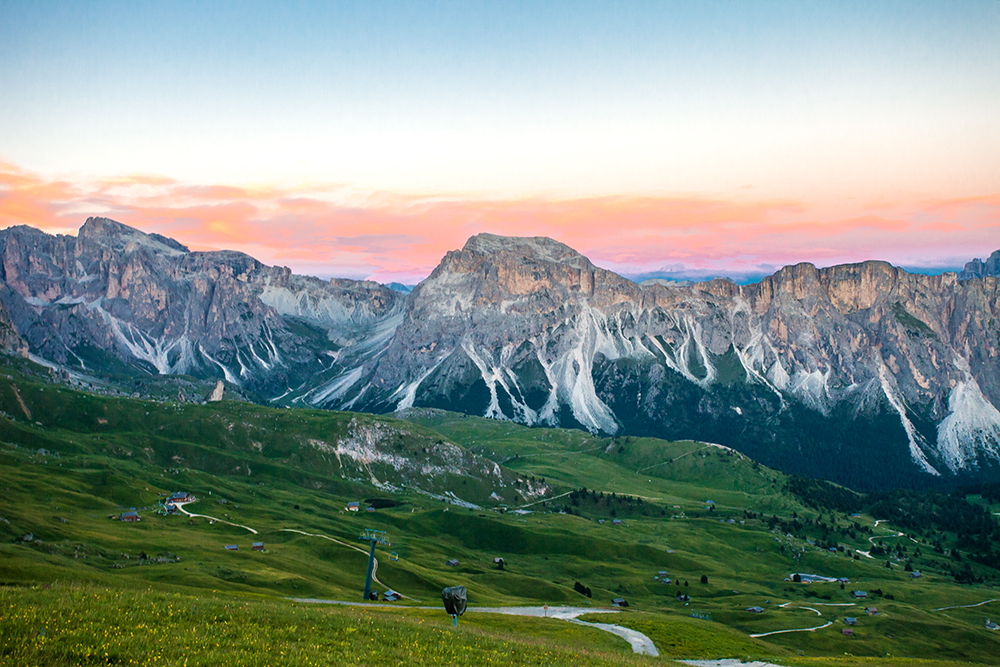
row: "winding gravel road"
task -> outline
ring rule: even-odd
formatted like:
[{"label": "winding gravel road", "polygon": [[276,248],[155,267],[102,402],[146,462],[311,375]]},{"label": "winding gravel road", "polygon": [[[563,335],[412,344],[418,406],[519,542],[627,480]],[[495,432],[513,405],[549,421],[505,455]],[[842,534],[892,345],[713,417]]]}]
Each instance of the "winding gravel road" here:
[{"label": "winding gravel road", "polygon": [[652,640],[643,633],[624,627],[612,624],[588,622],[579,620],[578,616],[586,614],[603,613],[618,613],[614,610],[573,607],[539,607],[469,607],[466,611],[484,613],[492,613],[525,616],[555,618],[578,624],[596,628],[616,635],[626,640],[631,646],[635,653],[655,656],[659,654]]}]

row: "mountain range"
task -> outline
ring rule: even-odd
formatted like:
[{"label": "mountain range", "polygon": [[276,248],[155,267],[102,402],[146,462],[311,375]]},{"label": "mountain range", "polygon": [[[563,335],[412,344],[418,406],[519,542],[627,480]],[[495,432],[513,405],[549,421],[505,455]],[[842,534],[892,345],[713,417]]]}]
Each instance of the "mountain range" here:
[{"label": "mountain range", "polygon": [[947,485],[965,479],[1000,479],[1000,290],[1000,250],[985,262],[971,261],[960,274],[919,275],[876,260],[819,269],[809,263],[788,266],[754,284],[739,285],[722,278],[700,283],[634,282],[598,267],[568,246],[547,238],[515,238],[481,234],[445,256],[431,275],[408,293],[369,281],[325,280],[296,275],[234,251],[192,252],[176,241],[103,218],[89,218],[76,236],[53,236],[23,225],[0,231],[0,345],[63,367],[73,374],[186,375],[222,379],[262,403],[376,412],[432,407],[537,425],[578,427],[606,435],[697,439],[727,445],[771,466],[860,487]]}]

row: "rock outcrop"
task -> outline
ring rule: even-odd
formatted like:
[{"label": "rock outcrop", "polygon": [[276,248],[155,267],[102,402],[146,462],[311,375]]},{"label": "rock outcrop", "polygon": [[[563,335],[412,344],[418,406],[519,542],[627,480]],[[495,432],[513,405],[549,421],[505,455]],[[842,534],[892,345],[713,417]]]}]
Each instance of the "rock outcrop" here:
[{"label": "rock outcrop", "polygon": [[16,356],[27,357],[29,353],[28,345],[18,333],[15,326],[5,305],[0,300],[0,352]]},{"label": "rock outcrop", "polygon": [[[419,406],[444,408],[531,424],[578,426],[600,433],[700,438],[734,446],[764,461],[806,473],[864,485],[891,478],[965,474],[1000,463],[999,291],[995,277],[959,282],[954,274],[919,276],[878,261],[819,269],[807,263],[788,267],[754,285],[740,286],[724,279],[691,285],[636,284],[601,268],[566,246],[546,238],[510,239],[483,234],[472,238],[461,251],[450,252],[408,299],[405,316],[384,353],[346,371],[311,399],[324,406],[383,411]],[[871,463],[872,471],[852,477],[854,470]]]},{"label": "rock outcrop", "polygon": [[34,352],[51,361],[85,370],[170,374],[181,373],[226,380],[263,399],[279,395],[318,378],[357,340],[370,341],[372,332],[402,312],[403,300],[399,294],[375,283],[344,280],[327,281],[294,275],[285,267],[269,267],[244,254],[230,251],[192,252],[172,239],[143,232],[105,218],[88,218],[77,236],[49,235],[29,227],[12,227],[0,232],[0,300],[6,305],[16,328]]},{"label": "rock outcrop", "polygon": [[90,218],[76,236],[52,236],[25,226],[0,231],[0,306],[0,344],[18,352],[26,350],[67,367],[119,373],[191,375],[225,381],[260,401],[378,412],[431,406],[528,424],[579,427],[605,434],[697,439],[725,444],[782,469],[866,487],[1000,476],[1000,280],[995,275],[1000,252],[957,275],[920,276],[877,261],[819,269],[811,264],[788,266],[755,284],[741,286],[722,278],[697,284],[651,281],[640,285],[596,266],[572,248],[547,238],[510,238],[481,234],[447,255],[429,277],[407,294],[368,281],[323,280],[295,275],[236,252],[192,252],[178,242],[101,218]]},{"label": "rock outcrop", "polygon": [[978,278],[987,277],[1000,277],[1000,249],[991,254],[985,262],[976,258],[967,263],[962,271],[958,275],[958,279],[962,281]]}]

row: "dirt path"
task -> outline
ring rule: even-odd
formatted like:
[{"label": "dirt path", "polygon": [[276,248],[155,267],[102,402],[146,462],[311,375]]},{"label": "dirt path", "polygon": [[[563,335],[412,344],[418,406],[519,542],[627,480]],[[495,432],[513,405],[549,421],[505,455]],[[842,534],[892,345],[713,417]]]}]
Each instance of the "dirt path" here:
[{"label": "dirt path", "polygon": [[253,534],[257,535],[259,531],[244,525],[238,524],[207,515],[191,513],[186,510],[183,506],[190,503],[183,502],[179,503],[175,502],[174,504],[178,509],[180,511],[187,516],[205,518],[209,519],[215,522],[218,522],[247,530]]},{"label": "dirt path", "polygon": [[961,605],[949,606],[933,609],[930,611],[941,611],[950,609],[961,608],[969,608],[982,606],[989,603],[1000,601],[1000,599],[990,599],[979,603],[966,605]]},{"label": "dirt path", "polygon": [[660,655],[651,639],[643,633],[621,626],[610,624],[581,621],[577,617],[584,614],[603,613],[618,613],[614,610],[572,607],[469,607],[467,611],[471,612],[554,618],[599,629],[616,635],[626,640],[630,645],[635,653],[656,656]]},{"label": "dirt path", "polygon": [[[617,610],[571,607],[467,607],[467,612],[503,614],[534,617],[553,618],[599,629],[616,635],[626,640],[630,645],[635,653],[655,656],[659,655],[655,645],[649,637],[640,632],[617,625],[582,621],[576,618],[581,615],[600,613],[617,613]],[[376,604],[312,598],[288,598],[291,600],[304,603],[375,607],[399,607],[394,605]],[[439,607],[425,607],[411,607],[409,608],[439,609]]]},{"label": "dirt path", "polygon": [[809,628],[803,628],[779,630],[762,633],[749,634],[749,636],[753,638],[758,638],[778,634],[796,632],[811,632],[828,627],[834,623],[834,621],[829,621],[822,625]]},{"label": "dirt path", "polygon": [[28,420],[32,420],[32,414],[22,398],[16,385],[12,383],[10,385],[17,401]]},{"label": "dirt path", "polygon": [[526,504],[520,506],[516,509],[522,509],[539,504],[545,502],[557,499],[571,494],[574,491],[570,491],[551,497],[546,497],[536,501]]}]

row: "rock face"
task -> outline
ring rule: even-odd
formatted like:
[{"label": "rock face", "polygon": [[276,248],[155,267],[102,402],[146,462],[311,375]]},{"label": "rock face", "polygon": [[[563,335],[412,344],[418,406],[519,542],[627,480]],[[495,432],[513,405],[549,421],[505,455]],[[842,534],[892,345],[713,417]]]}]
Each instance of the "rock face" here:
[{"label": "rock face", "polygon": [[264,399],[279,395],[318,378],[357,340],[371,341],[373,331],[403,312],[400,295],[375,283],[343,280],[328,281],[293,275],[287,268],[267,266],[244,254],[230,251],[192,252],[172,239],[142,232],[105,218],[89,218],[76,236],[52,236],[27,226],[13,227],[0,232],[0,300],[6,305],[16,328],[35,354],[76,369],[162,374],[185,373],[201,377],[220,377]]},{"label": "rock face", "polygon": [[17,356],[27,357],[29,353],[28,345],[19,335],[7,309],[3,302],[0,302],[0,352]]},{"label": "rock face", "polygon": [[217,402],[221,401],[224,395],[224,383],[222,380],[218,380],[214,388],[208,394],[205,399],[206,402]]},{"label": "rock face", "polygon": [[76,236],[51,236],[25,226],[0,231],[0,300],[9,312],[13,349],[22,338],[34,353],[71,368],[154,374],[182,373],[224,380],[259,400],[376,412],[431,406],[536,425],[579,427],[604,434],[698,439],[728,445],[778,468],[864,487],[1000,477],[1000,280],[994,275],[1000,252],[961,274],[916,275],[877,261],[819,269],[807,263],[786,267],[756,284],[740,286],[724,279],[692,284],[652,281],[639,285],[597,266],[569,247],[546,238],[509,238],[480,234],[446,256],[430,276],[408,295],[371,282],[309,279],[234,252],[192,252],[172,239],[143,233],[107,219],[91,217]]},{"label": "rock face", "polygon": [[405,316],[384,353],[346,371],[310,399],[320,405],[379,411],[417,407],[438,407],[530,424],[577,426],[602,433],[702,439],[727,444],[784,469],[869,486],[976,473],[993,475],[1000,459],[1000,340],[998,279],[990,277],[959,282],[954,274],[931,276],[910,274],[881,261],[819,269],[807,263],[788,267],[754,285],[740,286],[722,279],[693,285],[636,284],[598,267],[568,247],[546,238],[512,239],[483,234],[472,238],[461,251],[451,252],[408,299]]},{"label": "rock face", "polygon": [[962,281],[989,276],[994,277],[1000,277],[1000,250],[997,250],[984,262],[976,258],[965,264],[964,270],[958,274],[958,279]]}]

